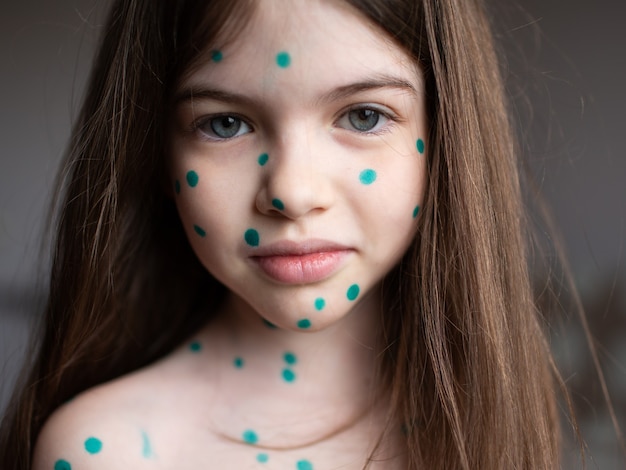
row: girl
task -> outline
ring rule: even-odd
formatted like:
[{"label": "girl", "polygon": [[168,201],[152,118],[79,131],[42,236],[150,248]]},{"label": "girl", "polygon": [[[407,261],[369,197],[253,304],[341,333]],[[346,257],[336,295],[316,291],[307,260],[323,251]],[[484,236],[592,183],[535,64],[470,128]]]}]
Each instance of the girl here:
[{"label": "girl", "polygon": [[550,357],[531,298],[522,233],[523,217],[514,148],[492,41],[480,0],[212,0],[122,0],[114,2],[61,179],[63,189],[49,295],[40,343],[24,383],[16,394],[2,431],[0,466],[6,470],[260,468],[287,469],[550,469],[558,466],[558,431]]}]

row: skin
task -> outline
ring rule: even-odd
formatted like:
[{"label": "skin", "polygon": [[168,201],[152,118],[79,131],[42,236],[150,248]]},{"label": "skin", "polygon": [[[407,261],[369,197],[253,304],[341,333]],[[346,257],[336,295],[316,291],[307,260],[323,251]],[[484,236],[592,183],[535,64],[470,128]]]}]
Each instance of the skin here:
[{"label": "skin", "polygon": [[[414,208],[421,203],[425,182],[425,159],[416,149],[416,140],[427,135],[421,72],[400,48],[348,7],[329,1],[299,0],[282,9],[279,2],[262,2],[243,35],[220,50],[223,59],[216,63],[207,48],[207,60],[181,79],[171,128],[170,171],[180,217],[194,251],[207,269],[231,291],[214,320],[178,350],[154,365],[84,393],[52,415],[38,440],[34,469],[50,470],[61,457],[80,469],[117,468],[295,468],[298,461],[307,460],[316,468],[361,469],[383,429],[387,400],[375,396],[373,370],[379,350],[376,341],[381,312],[380,282],[410,245],[415,233]],[[285,245],[317,255],[324,265],[327,246],[340,247],[340,261],[312,281],[305,273],[318,268],[297,257],[278,269],[290,279],[278,279],[261,268],[255,256],[272,254]],[[375,456],[382,460],[369,468],[405,469],[397,422]],[[223,124],[225,115],[242,120],[233,137],[221,137],[210,124]],[[82,446],[88,437],[96,437],[104,443],[100,452],[92,456]],[[247,243],[243,233],[252,227],[260,234],[257,247]],[[283,50],[290,55],[289,67],[278,66],[275,56]],[[350,301],[346,291],[356,283],[360,294]],[[262,167],[256,159],[264,152],[270,157]],[[369,179],[359,180],[363,170],[374,170]],[[310,319],[310,328],[297,327],[302,318]],[[257,463],[258,453],[268,454],[267,463]],[[315,307],[318,298],[324,298],[324,308]],[[141,454],[148,438],[150,452]],[[268,329],[262,318],[278,326]],[[321,249],[311,240],[323,240]]]}]

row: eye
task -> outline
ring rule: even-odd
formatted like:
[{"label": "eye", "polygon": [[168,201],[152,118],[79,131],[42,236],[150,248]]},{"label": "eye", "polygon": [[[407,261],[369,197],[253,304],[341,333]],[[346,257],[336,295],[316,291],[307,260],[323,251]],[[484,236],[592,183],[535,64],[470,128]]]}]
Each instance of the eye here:
[{"label": "eye", "polygon": [[217,116],[211,116],[201,119],[194,125],[194,129],[202,133],[204,137],[214,140],[224,140],[234,138],[252,131],[251,126],[237,116],[229,115],[221,115]]},{"label": "eye", "polygon": [[371,106],[360,106],[349,110],[339,118],[336,124],[339,127],[361,133],[376,133],[387,124],[390,119],[387,113],[384,112]]}]

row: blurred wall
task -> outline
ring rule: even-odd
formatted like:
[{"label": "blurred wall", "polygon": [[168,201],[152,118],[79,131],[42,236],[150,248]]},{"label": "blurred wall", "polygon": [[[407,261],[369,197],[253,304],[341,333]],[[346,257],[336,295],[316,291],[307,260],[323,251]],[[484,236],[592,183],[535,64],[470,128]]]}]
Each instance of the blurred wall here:
[{"label": "blurred wall", "polygon": [[[626,31],[622,24],[626,14],[626,3],[613,0],[551,0],[519,0],[515,3],[490,0],[496,15],[496,28],[509,55],[507,79],[519,119],[523,151],[553,213],[594,331],[603,343],[601,355],[622,426],[626,425],[623,400],[626,394],[626,299],[626,153],[624,139],[626,128]],[[42,227],[56,169],[69,134],[70,123],[77,110],[106,1],[88,0],[26,0],[4,3],[0,10],[0,93],[2,105],[0,119],[0,411],[4,403],[22,357],[29,322],[36,317],[39,251]],[[581,414],[598,469],[624,468],[617,463],[615,442],[596,388],[579,393],[591,396]],[[583,342],[580,330],[564,325],[554,342],[557,355],[572,375],[565,376],[570,384],[595,383],[589,361],[577,352]],[[531,116],[525,100],[531,100],[534,112]]]}]

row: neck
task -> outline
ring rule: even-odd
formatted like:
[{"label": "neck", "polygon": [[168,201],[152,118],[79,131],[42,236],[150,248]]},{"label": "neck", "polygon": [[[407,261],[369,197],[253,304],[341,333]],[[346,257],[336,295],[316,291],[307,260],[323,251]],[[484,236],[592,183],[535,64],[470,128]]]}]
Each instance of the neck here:
[{"label": "neck", "polygon": [[212,378],[211,419],[216,431],[235,440],[241,440],[244,430],[253,430],[259,438],[258,445],[276,448],[293,448],[316,442],[350,427],[371,414],[371,406],[376,394],[375,384],[376,360],[379,356],[378,337],[380,314],[380,295],[374,291],[367,296],[345,317],[321,331],[313,332],[289,331],[269,326],[241,299],[233,295],[228,298],[215,321],[208,325],[203,333],[213,358],[210,364]]}]

